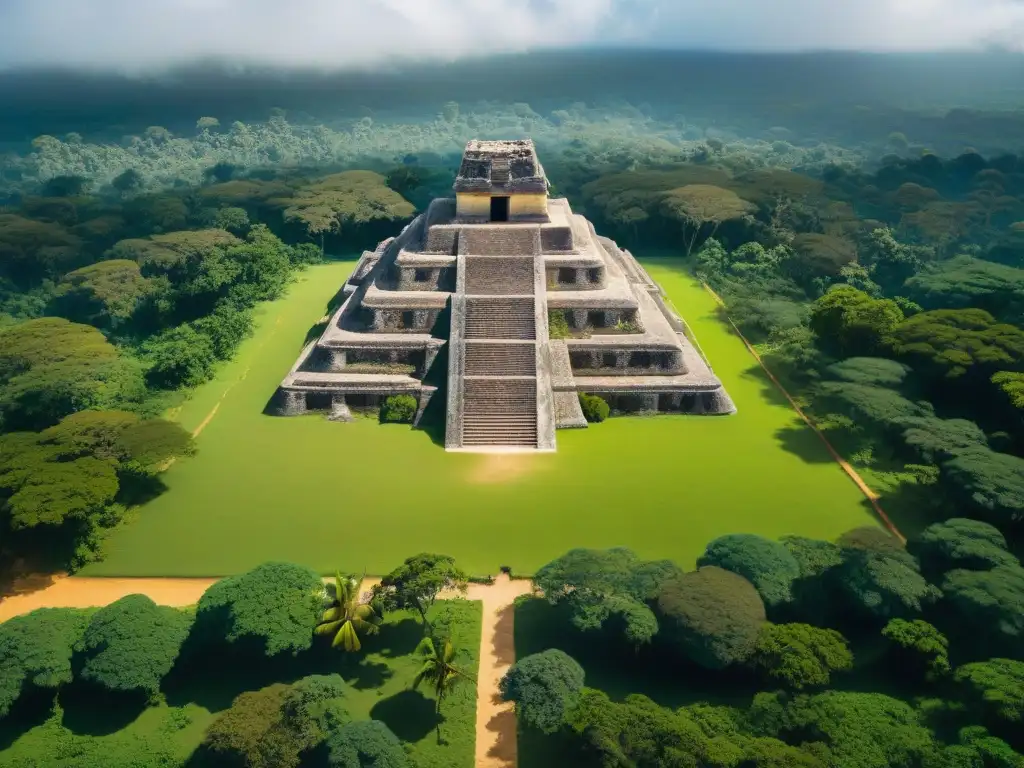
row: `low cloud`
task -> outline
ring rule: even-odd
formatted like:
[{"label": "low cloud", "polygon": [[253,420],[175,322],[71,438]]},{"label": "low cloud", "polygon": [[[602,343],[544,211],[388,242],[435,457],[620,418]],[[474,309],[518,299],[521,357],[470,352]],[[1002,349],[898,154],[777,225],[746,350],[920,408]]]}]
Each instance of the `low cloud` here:
[{"label": "low cloud", "polygon": [[0,66],[71,66],[128,70],[151,69],[209,58],[273,65],[326,67],[377,66],[417,59],[452,60],[471,55],[590,45],[624,45],[758,51],[824,49],[902,51],[978,48],[995,45],[1016,50],[1024,49],[1024,2],[1020,0],[867,0],[828,2],[817,0],[519,0],[502,4],[496,0],[157,0],[0,0]]}]

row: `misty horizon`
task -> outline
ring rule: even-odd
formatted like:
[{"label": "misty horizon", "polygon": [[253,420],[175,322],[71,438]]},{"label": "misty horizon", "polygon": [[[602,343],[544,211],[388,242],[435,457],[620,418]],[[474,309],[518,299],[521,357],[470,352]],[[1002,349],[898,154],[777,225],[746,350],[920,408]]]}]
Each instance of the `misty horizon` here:
[{"label": "misty horizon", "polygon": [[684,0],[575,0],[565,3],[537,0],[500,9],[500,23],[495,23],[495,6],[480,0],[343,0],[297,0],[285,6],[265,0],[159,0],[140,5],[122,0],[92,0],[88,5],[67,0],[10,0],[0,7],[0,70],[58,68],[150,74],[201,61],[215,60],[237,66],[334,70],[399,67],[424,62],[452,62],[495,54],[602,47],[644,50],[707,51],[765,53],[843,51],[920,53],[924,52],[1006,50],[1020,52],[1024,46],[1024,4],[1018,0],[869,0],[856,4],[824,5],[805,0],[769,0],[754,5],[746,0]]}]

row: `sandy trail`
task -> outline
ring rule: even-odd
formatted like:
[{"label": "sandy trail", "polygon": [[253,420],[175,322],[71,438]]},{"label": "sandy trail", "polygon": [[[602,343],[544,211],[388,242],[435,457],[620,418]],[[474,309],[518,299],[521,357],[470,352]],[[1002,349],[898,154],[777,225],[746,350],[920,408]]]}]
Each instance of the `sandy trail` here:
[{"label": "sandy trail", "polygon": [[493,585],[469,585],[468,599],[483,601],[483,615],[477,686],[476,755],[475,768],[515,768],[517,761],[516,717],[512,705],[501,701],[498,692],[498,683],[515,660],[513,602],[519,596],[533,592],[532,582],[527,580],[512,580],[505,574],[500,574]]},{"label": "sandy trail", "polygon": [[[477,683],[476,744],[475,765],[479,768],[515,768],[517,759],[516,719],[512,706],[501,701],[498,694],[498,682],[514,661],[513,604],[516,597],[532,592],[532,583],[527,580],[512,580],[502,573],[492,585],[470,584],[466,596],[469,600],[481,600],[483,612]],[[0,602],[0,622],[43,607],[96,607],[106,605],[130,594],[145,594],[161,605],[184,606],[196,603],[207,588],[217,580],[212,578],[97,578],[56,576],[29,580]],[[369,591],[380,579],[363,579],[360,592]],[[451,593],[441,597],[455,597]]]}]

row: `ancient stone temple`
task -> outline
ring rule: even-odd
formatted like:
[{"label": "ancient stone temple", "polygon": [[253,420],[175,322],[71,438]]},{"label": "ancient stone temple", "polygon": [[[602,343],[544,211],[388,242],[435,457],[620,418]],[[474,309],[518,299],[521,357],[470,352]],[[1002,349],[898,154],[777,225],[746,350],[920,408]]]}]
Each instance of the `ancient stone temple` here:
[{"label": "ancient stone temple", "polygon": [[272,409],[283,416],[323,409],[338,419],[348,419],[352,408],[372,408],[390,394],[409,393],[420,404],[414,423],[419,423],[425,410],[445,407],[447,450],[555,450],[555,429],[586,427],[577,393],[599,394],[618,412],[671,411],[692,414],[730,414],[735,407],[709,366],[685,335],[683,322],[664,302],[658,287],[629,252],[597,234],[586,218],[572,212],[566,200],[548,197],[548,182],[531,141],[469,141],[454,186],[455,198],[437,199],[399,234],[364,253],[343,290],[344,299],[320,337],[307,346],[275,395]]}]

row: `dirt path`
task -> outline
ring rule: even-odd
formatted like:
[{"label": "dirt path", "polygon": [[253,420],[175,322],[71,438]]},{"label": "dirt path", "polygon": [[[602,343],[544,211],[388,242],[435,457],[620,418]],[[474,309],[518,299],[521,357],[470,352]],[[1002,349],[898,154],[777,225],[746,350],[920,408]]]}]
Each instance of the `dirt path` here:
[{"label": "dirt path", "polygon": [[[482,602],[483,612],[477,683],[476,768],[515,768],[517,758],[516,722],[514,710],[498,698],[498,683],[514,660],[513,603],[516,597],[532,592],[532,582],[525,580],[511,580],[502,573],[493,585],[470,584],[466,597]],[[51,579],[30,581],[0,602],[0,622],[42,607],[71,607],[82,608],[106,605],[130,594],[142,593],[162,605],[181,606],[195,604],[216,578],[99,578],[58,576]],[[362,593],[368,591],[378,580],[365,578],[361,586]]]},{"label": "dirt path", "polygon": [[871,505],[875,513],[891,533],[905,544],[906,539],[879,504],[880,496],[872,489],[867,484],[855,469],[835,449],[824,434],[803,410],[766,365],[751,343],[744,336],[725,310],[727,309],[724,301],[707,283],[701,282],[704,288],[723,311],[732,328],[768,377],[803,421],[821,440],[829,454],[855,484]]},{"label": "dirt path", "polygon": [[517,761],[516,718],[512,706],[501,701],[498,692],[498,683],[515,660],[513,603],[516,597],[533,592],[532,582],[525,580],[510,580],[507,575],[501,574],[493,585],[470,585],[468,599],[483,601],[483,616],[477,687],[476,753],[475,768],[515,768]]}]

